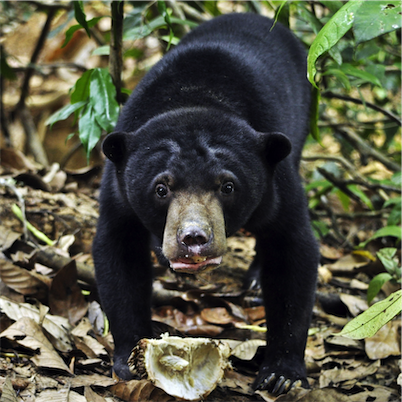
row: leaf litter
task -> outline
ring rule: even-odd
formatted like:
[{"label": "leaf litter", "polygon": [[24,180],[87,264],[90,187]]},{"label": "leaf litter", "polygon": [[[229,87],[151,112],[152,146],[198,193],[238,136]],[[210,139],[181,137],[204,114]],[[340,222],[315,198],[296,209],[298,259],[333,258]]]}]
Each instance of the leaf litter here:
[{"label": "leaf litter", "polygon": [[[64,186],[61,191],[51,192],[33,188],[23,183],[16,186],[25,199],[27,220],[54,241],[54,246],[46,245],[32,234],[24,235],[22,224],[10,210],[16,195],[7,187],[0,187],[0,273],[2,294],[0,298],[1,326],[0,388],[5,396],[10,392],[9,382],[21,401],[36,400],[119,401],[173,401],[177,399],[157,388],[148,380],[123,381],[110,377],[113,358],[113,341],[97,297],[90,251],[96,223],[98,182],[91,181],[91,185]],[[322,395],[329,401],[357,401],[366,400],[393,401],[399,399],[397,380],[400,370],[400,321],[394,320],[369,339],[358,341],[334,335],[354,316],[367,308],[366,295],[368,279],[375,263],[364,255],[347,254],[338,249],[335,254],[327,247],[324,252],[331,257],[320,269],[317,299],[306,350],[306,362],[311,390],[293,389],[289,394],[275,398],[266,392],[252,393],[250,386],[256,374],[265,344],[265,312],[259,292],[242,290],[242,280],[253,255],[254,239],[247,232],[240,232],[229,240],[229,251],[220,269],[197,277],[179,276],[155,263],[155,273],[153,318],[155,330],[173,335],[204,337],[225,340],[230,347],[232,370],[226,371],[224,377],[205,401],[257,401],[311,401]],[[14,170],[2,167],[2,176],[16,175]],[[77,180],[70,175],[69,184]]]}]

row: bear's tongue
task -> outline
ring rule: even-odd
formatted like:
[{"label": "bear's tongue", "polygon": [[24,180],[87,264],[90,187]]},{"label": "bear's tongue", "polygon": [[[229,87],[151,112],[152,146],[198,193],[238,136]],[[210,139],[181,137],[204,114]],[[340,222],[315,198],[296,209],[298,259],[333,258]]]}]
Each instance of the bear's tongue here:
[{"label": "bear's tongue", "polygon": [[199,271],[202,271],[208,268],[212,269],[219,265],[222,260],[222,256],[212,258],[207,258],[204,260],[199,262],[195,262],[193,258],[180,258],[176,260],[170,262],[171,268],[178,272],[195,273]]}]

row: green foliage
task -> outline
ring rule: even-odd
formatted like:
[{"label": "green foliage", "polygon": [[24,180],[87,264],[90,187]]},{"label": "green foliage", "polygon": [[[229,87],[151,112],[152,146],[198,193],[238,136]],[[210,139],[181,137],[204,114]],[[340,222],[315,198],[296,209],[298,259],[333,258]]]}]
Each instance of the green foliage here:
[{"label": "green foliage", "polygon": [[398,226],[386,226],[376,231],[373,236],[372,236],[364,242],[360,243],[358,247],[362,248],[366,246],[370,241],[383,237],[393,237],[399,240],[400,242],[401,238],[401,228]]},{"label": "green foliage", "polygon": [[338,335],[341,335],[353,339],[364,339],[373,336],[382,327],[401,312],[402,308],[402,290],[398,290],[392,294],[386,299],[376,303],[364,312],[349,322]]},{"label": "green foliage", "polygon": [[53,125],[56,122],[67,118],[74,113],[79,120],[78,125],[79,133],[79,137],[85,149],[88,160],[92,150],[98,142],[101,136],[103,130],[108,132],[112,131],[117,121],[119,113],[119,106],[115,98],[116,91],[109,73],[107,69],[96,68],[91,70],[86,71],[76,83],[71,94],[71,104],[67,105],[49,117],[45,124]]},{"label": "green foliage", "polygon": [[88,36],[91,37],[91,35],[89,27],[84,10],[84,2],[82,1],[74,1],[74,9],[75,17],[77,21],[82,28],[84,28],[87,33]]},{"label": "green foliage", "polygon": [[365,0],[353,0],[348,2],[337,11],[334,15],[325,25],[320,31],[310,48],[308,56],[308,77],[311,83],[316,86],[315,80],[314,79],[317,71],[315,65],[318,58],[323,54],[333,48],[342,37],[347,33],[352,26],[354,18],[355,12]]},{"label": "green foliage", "polygon": [[369,287],[367,293],[367,299],[370,304],[374,298],[379,292],[384,284],[389,281],[393,281],[395,283],[401,283],[401,269],[398,258],[394,257],[396,253],[397,249],[395,248],[383,248],[376,254],[382,263],[387,272],[381,273],[375,276],[370,282]]},{"label": "green foliage", "polygon": [[356,14],[354,22],[354,33],[357,44],[370,40],[385,33],[390,32],[401,27],[401,1],[364,1]]}]

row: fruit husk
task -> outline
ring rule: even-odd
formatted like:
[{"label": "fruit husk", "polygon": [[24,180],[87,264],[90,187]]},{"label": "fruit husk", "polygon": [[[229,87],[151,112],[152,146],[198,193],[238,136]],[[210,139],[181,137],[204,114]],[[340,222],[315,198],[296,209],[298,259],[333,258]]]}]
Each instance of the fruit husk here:
[{"label": "fruit husk", "polygon": [[133,350],[128,362],[130,370],[137,377],[150,379],[157,386],[170,395],[190,401],[196,401],[204,398],[212,392],[223,377],[225,371],[230,365],[228,358],[230,354],[230,348],[226,343],[208,338],[182,338],[165,334],[159,339],[141,339]]}]

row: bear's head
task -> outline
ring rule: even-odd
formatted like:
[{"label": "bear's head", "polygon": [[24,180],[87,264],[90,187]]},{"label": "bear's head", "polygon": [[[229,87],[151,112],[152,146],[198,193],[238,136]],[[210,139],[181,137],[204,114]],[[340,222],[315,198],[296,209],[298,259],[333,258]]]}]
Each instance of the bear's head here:
[{"label": "bear's head", "polygon": [[132,133],[116,132],[107,136],[103,144],[103,151],[114,165],[120,192],[130,205],[134,214],[148,230],[162,240],[162,252],[174,270],[193,273],[218,266],[226,249],[226,238],[248,223],[254,212],[262,202],[270,202],[274,210],[274,193],[273,176],[275,166],[290,153],[291,146],[287,137],[279,133],[259,133],[243,120],[231,114],[203,108],[184,108],[159,115],[149,120],[144,126]]}]

